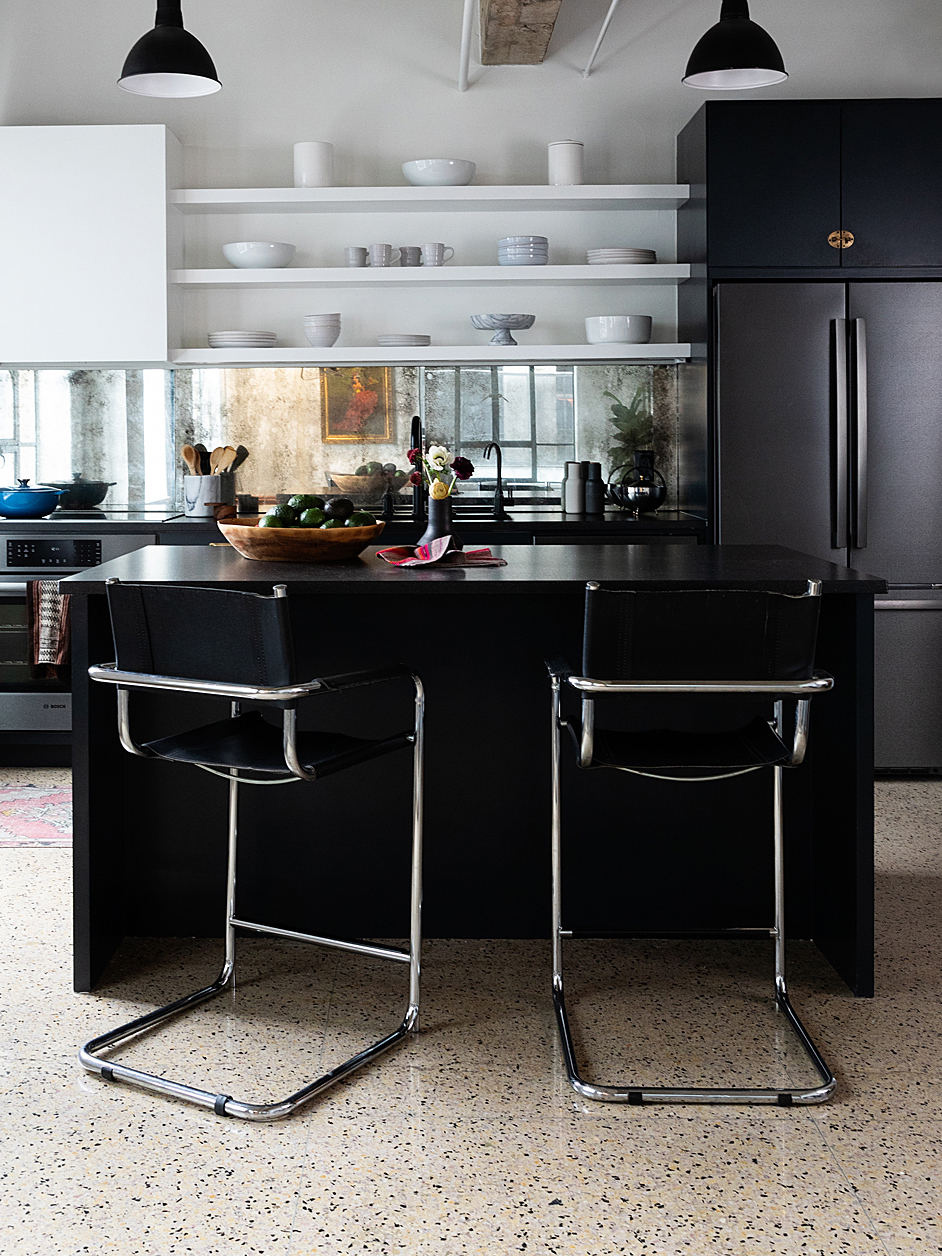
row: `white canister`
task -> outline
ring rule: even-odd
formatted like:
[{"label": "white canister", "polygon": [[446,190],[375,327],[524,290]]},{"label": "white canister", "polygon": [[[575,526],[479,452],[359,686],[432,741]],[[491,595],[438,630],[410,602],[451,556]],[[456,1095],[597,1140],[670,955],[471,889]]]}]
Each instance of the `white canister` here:
[{"label": "white canister", "polygon": [[298,188],[316,188],[333,186],[333,146],[330,142],[317,141],[298,142],[294,146],[294,185]]},{"label": "white canister", "polygon": [[548,143],[548,185],[563,186],[583,185],[584,181],[584,143],[579,141],[566,140]]},{"label": "white canister", "polygon": [[568,461],[565,468],[565,476],[561,486],[562,509],[566,513],[580,514],[585,513],[586,503],[585,485],[586,481],[586,473],[582,462]]},{"label": "white canister", "polygon": [[231,471],[213,475],[187,475],[183,476],[184,494],[184,513],[187,518],[196,519],[214,518],[216,505],[235,505],[235,475]]}]

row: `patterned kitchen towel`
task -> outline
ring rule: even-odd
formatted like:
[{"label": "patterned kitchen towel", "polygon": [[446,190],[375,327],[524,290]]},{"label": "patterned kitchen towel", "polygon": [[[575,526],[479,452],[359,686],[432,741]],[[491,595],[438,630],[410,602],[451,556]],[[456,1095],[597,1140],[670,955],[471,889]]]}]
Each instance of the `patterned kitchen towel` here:
[{"label": "patterned kitchen towel", "polygon": [[494,556],[489,548],[465,551],[456,548],[453,537],[449,535],[432,540],[429,544],[416,547],[400,546],[377,551],[377,556],[397,567],[410,567],[435,564],[443,566],[466,567],[495,567],[508,565],[506,560]]},{"label": "patterned kitchen towel", "polygon": [[59,594],[57,580],[39,580],[30,582],[28,602],[28,621],[30,640],[30,660],[35,675],[42,677],[66,679],[70,657],[70,596]]},{"label": "patterned kitchen towel", "polygon": [[19,784],[0,787],[0,848],[70,847],[72,843],[72,792],[70,787],[54,787]]}]

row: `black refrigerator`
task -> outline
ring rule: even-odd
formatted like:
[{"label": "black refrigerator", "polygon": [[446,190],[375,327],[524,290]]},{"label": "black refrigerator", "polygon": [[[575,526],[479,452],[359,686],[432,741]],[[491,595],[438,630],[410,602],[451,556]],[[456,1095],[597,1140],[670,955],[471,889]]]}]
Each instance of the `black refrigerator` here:
[{"label": "black refrigerator", "polygon": [[891,592],[875,601],[875,761],[878,770],[921,772],[942,771],[942,281],[868,282],[720,282],[714,290],[716,447],[714,468],[719,541],[732,544],[775,543],[878,575],[888,581]]}]

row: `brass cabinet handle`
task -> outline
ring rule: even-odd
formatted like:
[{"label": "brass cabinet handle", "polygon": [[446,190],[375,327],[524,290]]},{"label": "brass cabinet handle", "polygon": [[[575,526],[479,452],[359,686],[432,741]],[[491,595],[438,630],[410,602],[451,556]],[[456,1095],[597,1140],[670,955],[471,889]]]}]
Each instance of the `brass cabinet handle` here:
[{"label": "brass cabinet handle", "polygon": [[850,231],[843,230],[832,232],[828,237],[828,242],[830,246],[836,249],[843,249],[850,248],[854,243],[854,236]]}]

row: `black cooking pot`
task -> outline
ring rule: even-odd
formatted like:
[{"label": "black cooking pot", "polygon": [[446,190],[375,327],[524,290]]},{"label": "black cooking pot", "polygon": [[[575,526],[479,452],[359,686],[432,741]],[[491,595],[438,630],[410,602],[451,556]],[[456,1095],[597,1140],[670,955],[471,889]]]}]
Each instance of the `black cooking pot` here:
[{"label": "black cooking pot", "polygon": [[117,482],[107,482],[86,480],[81,473],[74,473],[71,482],[59,482],[49,481],[50,486],[63,490],[59,503],[59,509],[78,510],[90,509],[100,504],[106,495],[109,488]]}]

